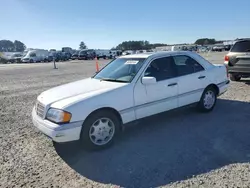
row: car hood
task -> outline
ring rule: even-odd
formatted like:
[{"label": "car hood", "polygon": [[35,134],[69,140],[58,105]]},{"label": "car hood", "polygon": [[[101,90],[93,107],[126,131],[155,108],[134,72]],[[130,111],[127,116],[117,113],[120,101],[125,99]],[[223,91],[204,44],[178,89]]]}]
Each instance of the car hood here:
[{"label": "car hood", "polygon": [[45,91],[39,95],[37,99],[43,104],[46,105],[50,105],[58,101],[79,95],[80,95],[84,98],[89,98],[89,97],[104,93],[105,92],[127,85],[129,83],[122,83],[105,81],[101,81],[97,79],[90,78],[86,78],[88,79],[85,79],[55,87],[46,91]]}]

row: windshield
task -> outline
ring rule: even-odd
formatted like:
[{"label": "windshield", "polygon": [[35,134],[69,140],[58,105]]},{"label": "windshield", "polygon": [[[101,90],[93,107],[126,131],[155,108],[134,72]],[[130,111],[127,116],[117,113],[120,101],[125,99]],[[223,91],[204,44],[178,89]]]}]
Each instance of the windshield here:
[{"label": "windshield", "polygon": [[140,69],[144,62],[145,58],[119,58],[114,60],[110,63],[92,78],[110,81],[123,82],[131,82],[137,73]]},{"label": "windshield", "polygon": [[37,55],[34,53],[30,53],[30,57],[35,57]]}]

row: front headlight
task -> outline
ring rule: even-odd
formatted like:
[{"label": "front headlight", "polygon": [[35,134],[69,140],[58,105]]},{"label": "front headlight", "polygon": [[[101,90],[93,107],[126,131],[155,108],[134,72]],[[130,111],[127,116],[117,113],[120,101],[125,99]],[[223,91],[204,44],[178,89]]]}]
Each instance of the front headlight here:
[{"label": "front headlight", "polygon": [[58,123],[68,123],[70,120],[72,115],[71,114],[71,113],[58,109],[52,108],[50,108],[47,113],[46,115],[46,119],[47,119],[53,122]]}]

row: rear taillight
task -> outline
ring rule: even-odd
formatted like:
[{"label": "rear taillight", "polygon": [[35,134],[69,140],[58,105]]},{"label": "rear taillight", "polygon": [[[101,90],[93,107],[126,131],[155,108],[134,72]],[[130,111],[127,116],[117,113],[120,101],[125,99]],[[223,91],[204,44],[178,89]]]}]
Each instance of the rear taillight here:
[{"label": "rear taillight", "polygon": [[229,56],[226,55],[224,58],[225,61],[229,61]]}]

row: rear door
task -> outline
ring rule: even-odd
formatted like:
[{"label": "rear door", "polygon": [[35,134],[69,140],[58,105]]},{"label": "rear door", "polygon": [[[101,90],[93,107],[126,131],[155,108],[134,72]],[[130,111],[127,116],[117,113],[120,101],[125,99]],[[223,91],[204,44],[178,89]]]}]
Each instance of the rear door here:
[{"label": "rear door", "polygon": [[241,72],[249,72],[250,70],[250,40],[242,40],[244,41],[239,41],[235,43],[235,44],[230,51],[230,52],[227,57],[228,59],[229,72],[231,68],[232,69],[234,69],[230,71]]},{"label": "rear door", "polygon": [[206,72],[204,67],[199,63],[191,57],[187,55],[174,55],[173,58],[177,67],[178,75],[178,84],[179,88],[178,105],[179,107],[194,103],[199,101],[204,90],[204,86],[206,86],[208,82],[208,77],[207,72]]}]

